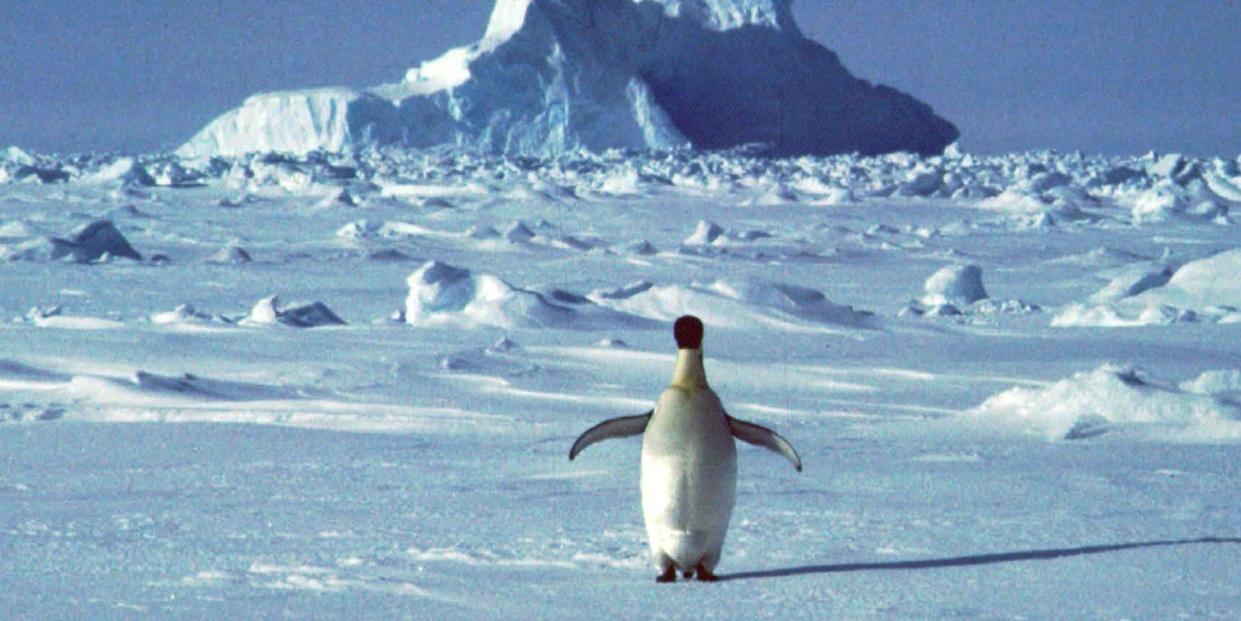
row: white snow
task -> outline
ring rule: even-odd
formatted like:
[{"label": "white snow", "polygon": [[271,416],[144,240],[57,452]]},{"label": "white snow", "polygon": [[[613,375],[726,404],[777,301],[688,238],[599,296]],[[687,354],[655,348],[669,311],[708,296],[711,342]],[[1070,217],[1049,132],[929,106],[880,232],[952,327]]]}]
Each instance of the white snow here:
[{"label": "white snow", "polygon": [[928,305],[968,305],[989,297],[983,285],[981,268],[976,265],[955,265],[942,268],[929,277],[925,284],[925,295],[922,301]]},{"label": "white snow", "polygon": [[1188,392],[1211,395],[1227,398],[1236,403],[1236,397],[1241,396],[1241,370],[1232,369],[1230,370],[1214,370],[1206,371],[1197,377],[1180,383],[1180,388]]},{"label": "white snow", "polygon": [[1123,270],[1103,289],[1091,296],[1089,304],[1068,304],[1053,320],[1053,326],[1072,326],[1126,327],[1202,320],[1225,322],[1238,321],[1237,309],[1241,307],[1241,286],[1235,277],[1241,269],[1241,249],[1233,249],[1187,263],[1175,269],[1171,267],[1155,268],[1140,264],[1131,269]]},{"label": "white snow", "polygon": [[1078,373],[1069,378],[1041,388],[1016,387],[990,397],[976,408],[962,415],[973,424],[1011,426],[1017,430],[1039,434],[1049,439],[1085,439],[1113,431],[1147,433],[1174,439],[1183,438],[1199,441],[1241,441],[1241,405],[1206,395],[1188,392],[1155,382],[1135,368],[1106,365],[1092,371]]},{"label": "white snow", "polygon": [[84,182],[104,183],[117,182],[123,184],[145,186],[154,185],[155,181],[147,171],[131,157],[122,157],[109,164],[105,165],[95,172],[85,174],[80,178]]},{"label": "white snow", "polygon": [[258,326],[279,324],[299,328],[339,325],[346,323],[322,302],[299,304],[281,308],[278,295],[272,295],[257,301],[247,316],[240,322],[244,325]]},{"label": "white snow", "polygon": [[[784,618],[1064,618],[1137,618],[1237,618],[1241,612],[1235,574],[1241,507],[1235,475],[1241,446],[1241,296],[1235,201],[1217,180],[1238,183],[1237,159],[1032,153],[756,158],[749,152],[573,152],[542,160],[449,150],[366,149],[353,153],[185,159],[176,156],[0,154],[0,257],[0,283],[0,610],[23,617],[338,618],[576,618],[777,616]],[[669,323],[687,311],[706,320],[706,373],[731,415],[774,428],[796,445],[806,467],[801,475],[749,445],[740,445],[738,501],[716,584],[655,585],[637,502],[638,438],[604,443],[569,463],[572,438],[604,418],[644,413],[667,383],[676,354]],[[1134,226],[1134,201],[1163,187],[1183,199],[1184,210]],[[549,22],[532,12],[508,41],[527,37]],[[141,168],[156,181],[148,186],[123,180]],[[152,260],[116,260],[130,248]]]},{"label": "white snow", "polygon": [[758,26],[772,28],[794,28],[791,15],[792,0],[634,0],[639,3],[646,2],[663,5],[665,14],[672,17],[689,19],[714,30],[724,31],[747,26]]},{"label": "white snow", "polygon": [[1227,306],[1241,308],[1241,258],[1241,248],[1236,248],[1202,259],[1189,262],[1177,269],[1163,286],[1149,288],[1141,292],[1136,299],[1144,302],[1168,304],[1174,306],[1200,309],[1210,306]]},{"label": "white snow", "polygon": [[414,326],[453,324],[467,326],[571,328],[595,328],[638,323],[635,319],[600,308],[588,300],[560,290],[541,292],[518,288],[491,274],[473,274],[470,270],[435,261],[429,261],[407,278],[409,293],[405,301],[404,316],[406,322]]},{"label": "white snow", "polygon": [[704,220],[700,220],[696,226],[694,232],[684,239],[682,243],[691,246],[700,246],[709,245],[725,241],[722,237],[724,233],[723,229],[715,223]]},{"label": "white snow", "polygon": [[786,284],[753,279],[743,280],[722,279],[711,282],[682,285],[657,285],[645,282],[608,291],[594,293],[591,298],[600,304],[616,310],[667,323],[684,314],[696,315],[710,325],[740,329],[752,324],[767,325],[793,331],[807,331],[832,330],[835,325],[862,326],[868,322],[869,314],[829,301],[817,290]]},{"label": "white snow", "polygon": [[249,253],[245,249],[238,246],[229,245],[221,249],[207,259],[208,263],[222,264],[230,264],[234,265],[238,264],[249,263],[252,259]]}]

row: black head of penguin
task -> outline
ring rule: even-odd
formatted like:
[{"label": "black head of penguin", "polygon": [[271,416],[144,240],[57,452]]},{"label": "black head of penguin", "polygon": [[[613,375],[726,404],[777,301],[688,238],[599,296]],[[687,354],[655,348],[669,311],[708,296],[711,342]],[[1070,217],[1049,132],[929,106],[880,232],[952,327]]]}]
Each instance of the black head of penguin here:
[{"label": "black head of penguin", "polygon": [[704,327],[702,321],[696,317],[691,315],[686,315],[678,318],[674,324],[674,334],[679,349],[701,349],[704,331]]}]

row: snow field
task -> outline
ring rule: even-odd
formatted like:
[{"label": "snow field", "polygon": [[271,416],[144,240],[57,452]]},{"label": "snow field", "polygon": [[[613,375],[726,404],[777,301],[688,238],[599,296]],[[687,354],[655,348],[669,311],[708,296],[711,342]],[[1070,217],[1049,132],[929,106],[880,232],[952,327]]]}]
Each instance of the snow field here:
[{"label": "snow field", "polygon": [[[544,161],[375,151],[352,156],[258,156],[202,161],[151,156],[62,159],[8,151],[0,201],[0,584],[0,608],[22,617],[390,616],[464,618],[677,617],[1012,618],[1087,617],[1236,617],[1238,399],[1241,363],[1234,284],[1238,238],[1232,221],[1179,216],[1135,223],[1132,198],[1164,184],[1238,175],[1226,160],[1184,160],[1168,170],[1161,157],[1097,158],[1045,154],[753,159],[737,154],[584,155]],[[687,311],[704,317],[708,376],[732,414],[777,428],[803,454],[804,474],[749,446],[739,448],[739,499],[717,585],[684,584],[656,591],[637,504],[637,442],[608,443],[569,463],[571,439],[602,418],[644,412],[666,383],[674,357],[668,321]],[[1066,210],[1001,209],[987,201],[1011,191],[1036,196],[1039,205],[1071,204],[1086,217],[1065,217]],[[102,250],[92,259],[12,251],[53,238]],[[1111,309],[1119,320],[1063,322],[1077,307]],[[1140,321],[1149,307],[1169,314],[1174,320]]]}]

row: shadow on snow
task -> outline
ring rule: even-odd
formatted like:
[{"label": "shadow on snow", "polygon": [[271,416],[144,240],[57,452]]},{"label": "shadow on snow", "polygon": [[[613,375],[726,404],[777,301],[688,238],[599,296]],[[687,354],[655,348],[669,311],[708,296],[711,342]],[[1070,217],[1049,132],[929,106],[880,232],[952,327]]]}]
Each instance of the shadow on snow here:
[{"label": "shadow on snow", "polygon": [[1054,549],[1032,550],[932,559],[883,562],[814,565],[720,575],[720,581],[799,576],[799,575],[875,571],[929,569],[962,567],[1028,561],[1045,560],[1109,553],[1136,549],[1205,544],[1241,544],[1241,538],[1213,537],[1205,537],[1196,539],[1153,541]]}]

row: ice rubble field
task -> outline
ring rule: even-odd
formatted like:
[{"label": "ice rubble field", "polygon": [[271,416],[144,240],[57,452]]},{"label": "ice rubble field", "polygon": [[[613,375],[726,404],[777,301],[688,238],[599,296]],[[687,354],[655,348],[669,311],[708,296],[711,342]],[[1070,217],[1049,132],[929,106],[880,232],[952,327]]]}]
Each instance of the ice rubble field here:
[{"label": "ice rubble field", "polygon": [[[215,159],[44,157],[9,148],[0,161],[0,607],[8,618],[208,617],[703,618],[1153,618],[1241,616],[1241,448],[1241,236],[1231,214],[1241,206],[1237,161],[1160,156],[1096,158],[1067,154],[759,160],[740,153],[578,156],[546,161],[390,152],[344,157]],[[645,412],[668,379],[674,354],[669,321],[684,312],[706,320],[707,374],[733,414],[778,428],[802,453],[804,474],[752,446],[740,449],[739,499],[717,584],[654,585],[637,500],[638,441],[607,442],[568,462],[571,439],[602,418]]]}]

